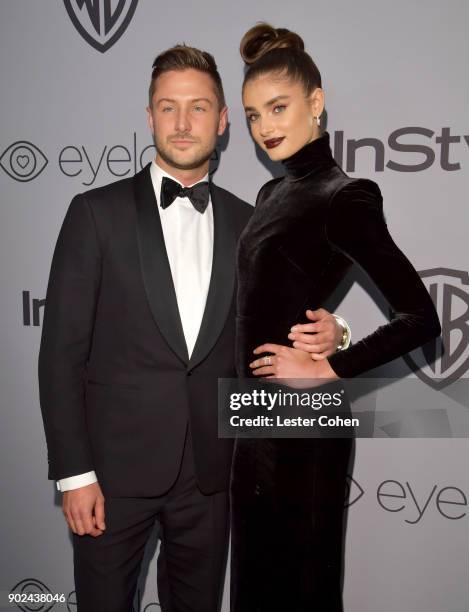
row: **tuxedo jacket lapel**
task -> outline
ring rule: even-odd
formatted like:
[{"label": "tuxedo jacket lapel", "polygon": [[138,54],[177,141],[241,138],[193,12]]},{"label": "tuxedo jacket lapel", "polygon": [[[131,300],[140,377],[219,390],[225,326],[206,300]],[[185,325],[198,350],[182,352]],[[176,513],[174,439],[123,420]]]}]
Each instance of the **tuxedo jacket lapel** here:
[{"label": "tuxedo jacket lapel", "polygon": [[143,170],[135,175],[134,179],[137,216],[137,233],[140,261],[144,285],[150,308],[156,324],[170,347],[186,365],[189,361],[187,348],[182,327],[171,271],[164,241],[160,218],[157,208],[157,203],[150,174],[150,163]]},{"label": "tuxedo jacket lapel", "polygon": [[196,343],[189,362],[189,367],[195,367],[206,357],[216,342],[224,326],[232,303],[235,278],[235,258],[237,239],[236,241],[235,225],[230,216],[230,209],[223,200],[222,193],[216,185],[210,182],[210,193],[213,210],[214,222],[214,243],[211,278],[209,288],[205,310]]}]

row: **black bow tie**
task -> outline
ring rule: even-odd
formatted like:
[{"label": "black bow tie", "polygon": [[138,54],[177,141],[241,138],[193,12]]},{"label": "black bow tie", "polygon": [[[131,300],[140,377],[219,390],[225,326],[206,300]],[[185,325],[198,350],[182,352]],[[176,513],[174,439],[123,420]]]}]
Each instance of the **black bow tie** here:
[{"label": "black bow tie", "polygon": [[209,199],[209,183],[205,181],[196,184],[190,188],[184,187],[175,181],[167,177],[163,177],[161,187],[160,199],[161,207],[164,209],[172,204],[176,197],[188,197],[196,210],[203,214],[207,207]]}]

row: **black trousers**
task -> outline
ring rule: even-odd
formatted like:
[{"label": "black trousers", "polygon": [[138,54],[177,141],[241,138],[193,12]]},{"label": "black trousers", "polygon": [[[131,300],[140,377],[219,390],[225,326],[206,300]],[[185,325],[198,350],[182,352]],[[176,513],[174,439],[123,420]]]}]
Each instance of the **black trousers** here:
[{"label": "black trousers", "polygon": [[157,566],[157,579],[159,599],[163,612],[215,612],[219,609],[225,569],[228,537],[228,494],[224,492],[207,495],[202,494],[196,483],[191,438],[188,432],[178,478],[169,492],[162,496],[150,498],[105,498],[105,532],[99,537],[73,535],[75,584],[78,612],[132,612],[132,604],[146,544],[156,520],[160,525],[161,546]]}]

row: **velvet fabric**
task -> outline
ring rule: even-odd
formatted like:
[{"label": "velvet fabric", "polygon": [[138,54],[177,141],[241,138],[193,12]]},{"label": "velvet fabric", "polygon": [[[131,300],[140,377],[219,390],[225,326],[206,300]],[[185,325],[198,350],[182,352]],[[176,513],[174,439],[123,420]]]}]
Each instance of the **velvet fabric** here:
[{"label": "velvet fabric", "polygon": [[353,179],[347,176],[334,161],[329,145],[328,132],[310,143],[284,162],[287,176],[269,182],[263,186],[258,195],[255,211],[240,238],[237,260],[238,287],[237,302],[237,368],[240,376],[250,376],[249,364],[254,347],[266,342],[285,344],[292,322],[305,322],[305,310],[321,307],[355,262],[367,273],[388,302],[393,312],[392,320],[349,348],[330,357],[328,362],[340,378],[353,377],[385,363],[414,349],[440,333],[439,321],[429,294],[412,265],[391,238],[384,219],[381,193],[376,183],[367,179]]},{"label": "velvet fabric", "polygon": [[[393,359],[419,346],[440,333],[439,321],[431,299],[413,266],[392,240],[385,223],[380,189],[372,180],[349,178],[334,161],[329,144],[329,135],[325,133],[284,162],[286,176],[268,182],[259,192],[254,213],[241,236],[238,248],[237,340],[236,357],[239,377],[251,377],[249,365],[254,347],[266,342],[286,344],[291,323],[305,321],[305,309],[321,307],[344,277],[352,263],[356,263],[369,275],[392,308],[392,320],[347,349],[330,357],[329,362],[339,377],[353,377]],[[353,441],[342,439],[240,439],[236,441],[232,473],[232,612],[313,611],[338,612],[342,610],[341,579],[343,548],[343,515],[347,472]]]}]

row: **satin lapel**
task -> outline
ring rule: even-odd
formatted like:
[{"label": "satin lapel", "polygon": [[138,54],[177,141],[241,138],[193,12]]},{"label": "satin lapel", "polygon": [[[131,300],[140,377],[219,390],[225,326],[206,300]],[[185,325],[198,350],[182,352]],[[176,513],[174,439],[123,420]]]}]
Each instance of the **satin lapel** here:
[{"label": "satin lapel", "polygon": [[225,324],[233,297],[235,275],[236,237],[234,224],[231,220],[228,208],[216,186],[210,183],[210,191],[214,220],[214,246],[211,277],[206,305],[200,329],[194,349],[189,362],[189,367],[195,367],[206,357],[216,342]]},{"label": "satin lapel", "polygon": [[140,261],[144,285],[149,303],[155,322],[170,347],[184,363],[188,364],[188,354],[179,313],[172,277],[154,191],[150,173],[150,163],[134,177],[136,207],[137,211],[137,232]]}]

